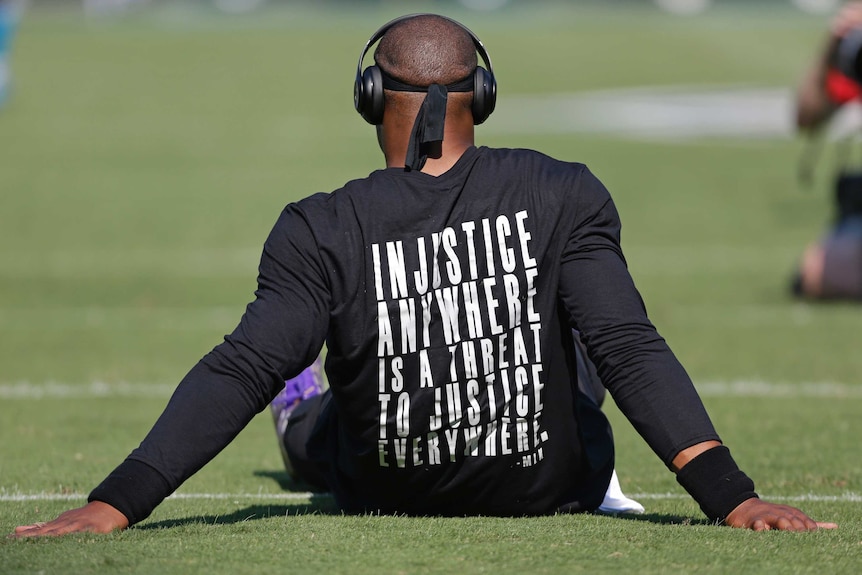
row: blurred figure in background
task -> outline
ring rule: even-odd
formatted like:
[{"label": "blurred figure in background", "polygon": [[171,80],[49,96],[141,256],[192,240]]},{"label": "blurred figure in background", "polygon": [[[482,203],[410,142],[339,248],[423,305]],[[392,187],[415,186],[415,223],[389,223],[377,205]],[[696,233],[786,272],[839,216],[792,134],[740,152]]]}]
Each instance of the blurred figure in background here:
[{"label": "blurred figure in background", "polygon": [[[809,245],[803,254],[798,273],[793,282],[793,290],[796,295],[814,299],[862,299],[862,171],[845,165],[840,168],[835,184],[836,213],[832,226],[819,240]],[[862,93],[862,8],[862,0],[844,3],[833,20],[824,46],[798,86],[796,104],[796,123],[799,130],[810,137],[816,137],[840,108],[851,102],[858,102]]]},{"label": "blurred figure in background", "polygon": [[0,0],[0,107],[2,107],[8,98],[10,86],[10,55],[12,38],[17,20],[18,1],[14,0]]}]

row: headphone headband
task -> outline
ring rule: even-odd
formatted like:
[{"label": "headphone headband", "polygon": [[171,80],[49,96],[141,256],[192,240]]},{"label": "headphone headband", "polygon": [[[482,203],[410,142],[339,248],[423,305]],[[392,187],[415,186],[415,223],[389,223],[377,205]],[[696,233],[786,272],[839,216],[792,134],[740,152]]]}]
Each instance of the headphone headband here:
[{"label": "headphone headband", "polygon": [[363,61],[372,45],[379,40],[394,26],[406,20],[419,16],[432,16],[444,19],[456,25],[468,34],[487,69],[477,66],[473,75],[474,81],[472,110],[475,124],[480,124],[489,116],[494,109],[496,101],[496,82],[490,57],[480,39],[467,27],[453,19],[445,16],[427,13],[414,13],[395,18],[379,28],[366,43],[359,57],[354,86],[354,107],[370,123],[376,125],[382,124],[384,103],[383,73],[377,65],[370,66],[363,72]]},{"label": "headphone headband", "polygon": [[451,18],[440,15],[428,13],[413,13],[396,18],[388,22],[379,28],[370,38],[366,43],[362,51],[358,61],[356,77],[357,82],[361,81],[362,75],[362,65],[365,57],[369,49],[372,45],[383,37],[387,31],[399,23],[418,16],[435,16],[449,21],[457,25],[470,35],[478,53],[487,67],[489,73],[493,74],[493,69],[491,61],[486,49],[480,39],[468,28],[459,22]]}]

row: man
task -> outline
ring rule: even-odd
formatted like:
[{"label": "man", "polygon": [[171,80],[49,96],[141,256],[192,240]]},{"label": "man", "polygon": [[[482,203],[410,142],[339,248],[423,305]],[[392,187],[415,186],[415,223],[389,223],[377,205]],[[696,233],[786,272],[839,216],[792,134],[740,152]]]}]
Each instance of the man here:
[{"label": "man", "polygon": [[[836,215],[833,223],[823,237],[807,246],[802,256],[797,276],[794,280],[793,289],[797,295],[814,299],[862,299],[862,172],[843,165],[835,182]],[[796,125],[801,132],[812,138],[831,120],[838,109],[851,102],[858,102],[862,89],[858,70],[860,50],[862,50],[862,2],[855,1],[844,4],[833,20],[824,46],[813,63],[805,73],[797,89],[796,108]]]},{"label": "man", "polygon": [[[146,518],[161,501],[212,458],[305,367],[313,363],[326,339],[327,401],[303,400],[287,420],[287,435],[306,430],[299,449],[345,512],[513,516],[595,510],[601,503],[613,470],[613,442],[601,411],[578,391],[572,328],[578,329],[600,376],[622,410],[712,520],[737,527],[804,531],[836,525],[816,522],[797,509],[761,501],[716,434],[689,378],[648,320],[619,248],[619,220],[608,192],[583,165],[560,162],[533,151],[475,148],[473,128],[493,111],[496,85],[484,45],[459,23],[435,15],[418,15],[396,20],[379,30],[365,47],[379,39],[374,66],[357,70],[356,107],[376,128],[387,166],[330,194],[318,194],[286,207],[263,247],[257,293],[236,330],[190,371],[141,445],[90,494],[88,504],[48,522],[16,528],[16,537],[119,530]],[[477,66],[477,49],[488,69]],[[294,416],[305,406],[305,423]]]}]

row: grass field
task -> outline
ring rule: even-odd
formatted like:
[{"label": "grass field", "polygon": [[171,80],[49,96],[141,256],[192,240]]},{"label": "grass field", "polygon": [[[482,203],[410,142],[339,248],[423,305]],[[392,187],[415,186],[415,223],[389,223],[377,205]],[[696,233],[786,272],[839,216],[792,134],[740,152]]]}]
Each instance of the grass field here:
[{"label": "grass field", "polygon": [[[859,350],[862,309],[850,304],[813,305],[790,299],[786,282],[803,246],[822,232],[831,213],[832,148],[826,147],[811,190],[799,186],[795,173],[804,142],[793,135],[663,138],[540,128],[541,98],[552,93],[567,98],[605,89],[618,94],[644,87],[791,89],[820,42],[826,19],[791,10],[788,3],[729,3],[700,16],[674,17],[621,1],[621,9],[525,2],[493,14],[446,11],[473,28],[489,49],[500,85],[499,111],[478,132],[479,144],[534,147],[559,157],[587,163],[612,191],[624,222],[623,245],[651,317],[692,375],[723,438],[765,497],[799,506],[817,518],[841,524],[834,533],[756,533],[711,526],[612,404],[606,407],[617,435],[619,473],[625,490],[646,505],[648,514],[632,520],[587,515],[527,519],[342,517],[326,496],[312,498],[286,481],[267,413],[257,418],[233,444],[136,528],[111,535],[23,541],[0,539],[0,573],[620,573],[857,573],[862,571],[862,355]],[[357,55],[370,34],[391,16],[418,10],[438,10],[442,4],[380,2],[360,11],[348,2],[329,12],[299,4],[232,19],[191,3],[164,6],[125,18],[83,19],[78,10],[35,7],[26,14],[14,46],[12,99],[0,113],[0,531],[47,518],[85,501],[86,494],[141,440],[183,374],[233,327],[253,293],[259,249],[283,204],[315,191],[328,191],[383,165],[371,129],[352,109],[351,94]]]}]

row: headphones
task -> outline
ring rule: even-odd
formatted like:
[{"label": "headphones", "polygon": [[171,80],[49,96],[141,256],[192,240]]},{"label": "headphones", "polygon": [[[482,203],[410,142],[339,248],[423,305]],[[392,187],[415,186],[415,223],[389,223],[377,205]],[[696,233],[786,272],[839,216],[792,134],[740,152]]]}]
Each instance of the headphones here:
[{"label": "headphones", "polygon": [[[383,73],[378,66],[372,65],[362,71],[363,61],[371,45],[378,41],[390,28],[403,21],[418,16],[432,14],[409,14],[395,19],[385,24],[371,36],[361,53],[358,63],[354,87],[354,104],[357,111],[371,125],[379,125],[383,122],[384,102]],[[458,22],[448,17],[435,15],[459,26],[471,37],[478,53],[487,67],[487,70],[478,65],[473,73],[473,89],[472,112],[474,125],[479,125],[487,119],[495,108],[497,87],[490,58],[483,44],[473,32]]]}]

